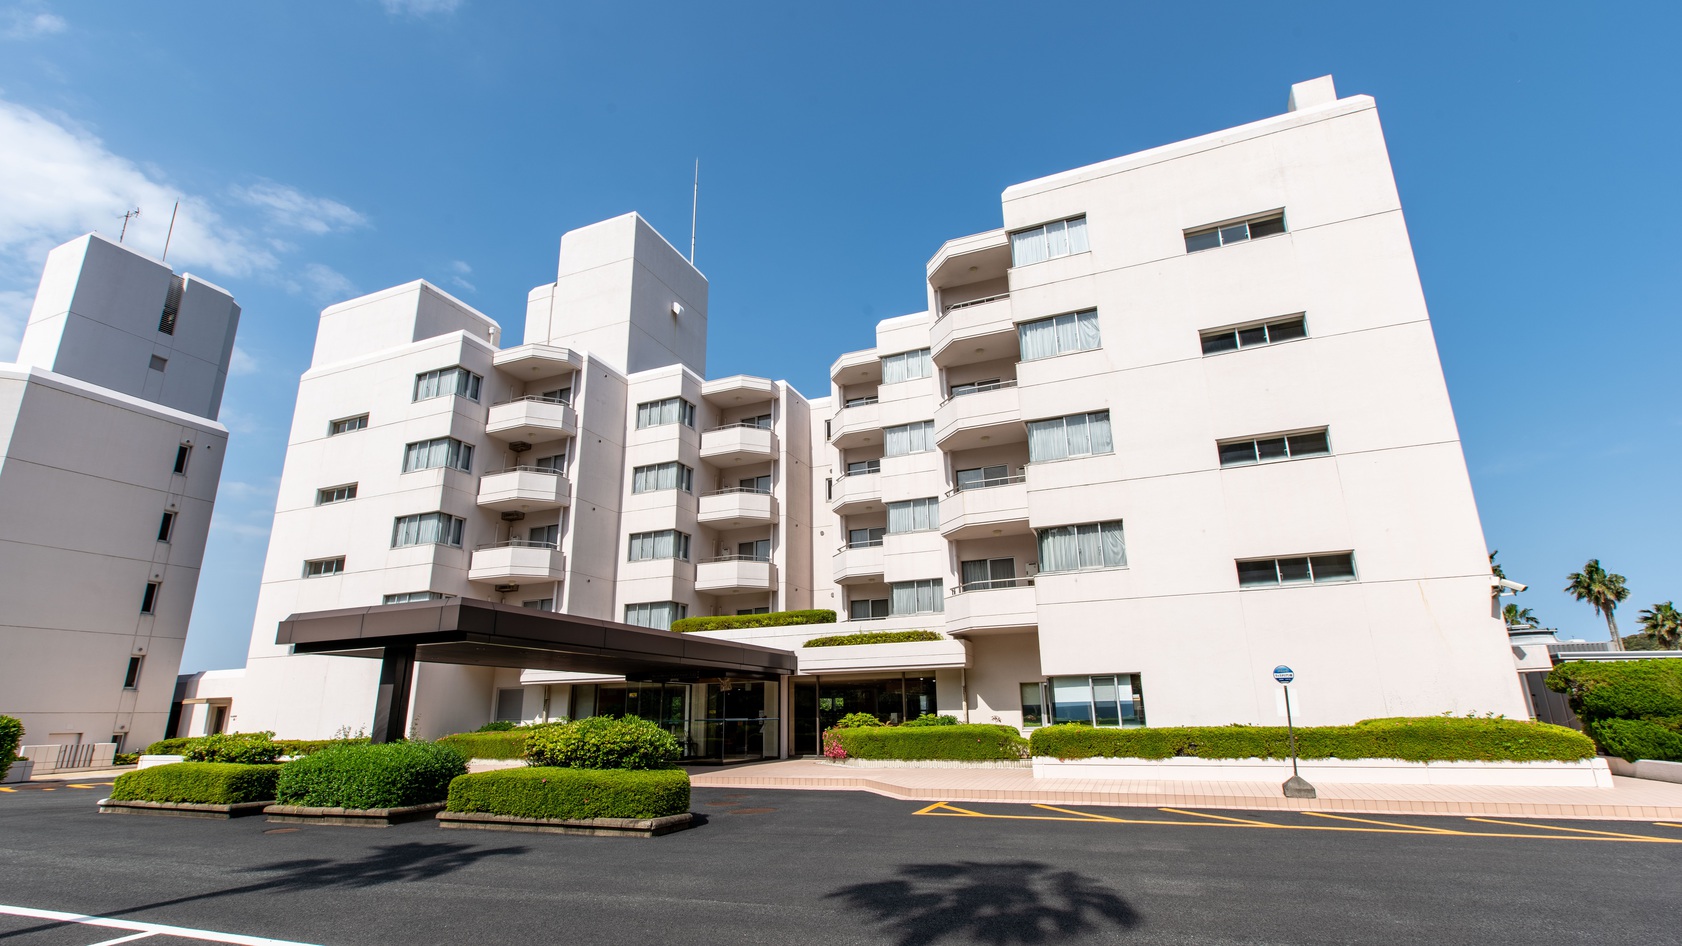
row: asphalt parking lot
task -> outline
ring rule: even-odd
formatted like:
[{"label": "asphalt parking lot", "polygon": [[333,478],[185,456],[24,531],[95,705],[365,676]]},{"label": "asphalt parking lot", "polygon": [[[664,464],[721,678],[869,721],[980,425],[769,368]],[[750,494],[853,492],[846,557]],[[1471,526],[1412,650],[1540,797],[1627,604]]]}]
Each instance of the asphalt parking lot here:
[{"label": "asphalt parking lot", "polygon": [[19,946],[204,943],[415,944],[540,941],[768,944],[1033,944],[1068,943],[1327,944],[1682,943],[1682,824],[1366,816],[903,802],[863,793],[696,790],[694,804],[706,824],[662,839],[618,839],[440,830],[428,822],[378,829],[275,825],[256,817],[227,822],[96,814],[102,783],[35,784],[0,794],[0,945]]}]

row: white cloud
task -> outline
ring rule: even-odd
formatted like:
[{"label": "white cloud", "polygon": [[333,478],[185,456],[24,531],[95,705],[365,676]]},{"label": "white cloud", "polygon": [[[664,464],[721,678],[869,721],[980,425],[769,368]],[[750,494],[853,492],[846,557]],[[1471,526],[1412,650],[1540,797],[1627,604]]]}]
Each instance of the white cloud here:
[{"label": "white cloud", "polygon": [[294,292],[302,292],[311,300],[322,303],[335,303],[355,297],[358,293],[354,284],[348,277],[328,266],[318,263],[307,263],[299,270],[297,279],[289,283],[287,288]]},{"label": "white cloud", "polygon": [[259,370],[259,361],[236,344],[233,349],[229,367],[229,374],[236,376],[253,374]]},{"label": "white cloud", "polygon": [[278,493],[278,480],[272,480],[265,484],[254,484],[241,481],[225,481],[219,485],[218,498],[240,501],[256,499],[273,499]]},{"label": "white cloud", "polygon": [[231,432],[242,434],[253,434],[261,432],[265,429],[261,419],[256,415],[224,403],[221,407],[217,420]]},{"label": "white cloud", "polygon": [[5,25],[0,30],[0,36],[10,39],[30,39],[63,32],[69,27],[65,19],[55,14],[35,9],[33,4],[6,12],[4,19]]},{"label": "white cloud", "polygon": [[388,14],[422,17],[433,15],[445,15],[453,13],[461,6],[462,0],[381,0]]},{"label": "white cloud", "polygon": [[448,280],[452,284],[469,292],[476,292],[476,286],[464,278],[472,273],[472,267],[464,261],[456,260],[450,262],[447,266],[451,273]]},{"label": "white cloud", "polygon": [[289,186],[265,180],[248,187],[235,187],[232,192],[237,199],[263,210],[273,224],[317,235],[367,226],[368,222],[366,216],[339,202],[328,198],[309,195]]}]

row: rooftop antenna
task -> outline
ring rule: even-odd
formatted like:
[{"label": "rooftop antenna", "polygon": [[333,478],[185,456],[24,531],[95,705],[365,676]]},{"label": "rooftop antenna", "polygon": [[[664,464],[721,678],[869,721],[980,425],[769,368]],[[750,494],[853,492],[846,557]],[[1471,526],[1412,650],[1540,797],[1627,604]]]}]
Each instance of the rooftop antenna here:
[{"label": "rooftop antenna", "polygon": [[132,218],[138,217],[141,213],[139,207],[122,215],[123,223],[119,237],[119,243],[122,243],[126,235],[126,228]]},{"label": "rooftop antenna", "polygon": [[689,256],[689,263],[693,266],[695,251],[696,217],[698,206],[698,196],[699,162],[697,157],[695,164],[694,187],[692,201],[692,221],[691,244]]},{"label": "rooftop antenna", "polygon": [[164,246],[161,260],[167,260],[167,255],[172,236],[180,201],[175,202]]}]

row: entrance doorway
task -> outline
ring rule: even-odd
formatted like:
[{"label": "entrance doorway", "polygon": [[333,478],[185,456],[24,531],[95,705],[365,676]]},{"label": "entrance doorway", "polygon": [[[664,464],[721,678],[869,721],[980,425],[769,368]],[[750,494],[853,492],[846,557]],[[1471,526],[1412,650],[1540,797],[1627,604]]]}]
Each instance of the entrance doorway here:
[{"label": "entrance doorway", "polygon": [[821,753],[821,732],[851,713],[870,713],[883,723],[898,723],[937,712],[935,676],[901,675],[893,677],[838,680],[822,679],[803,679],[794,681],[793,724],[791,754]]}]

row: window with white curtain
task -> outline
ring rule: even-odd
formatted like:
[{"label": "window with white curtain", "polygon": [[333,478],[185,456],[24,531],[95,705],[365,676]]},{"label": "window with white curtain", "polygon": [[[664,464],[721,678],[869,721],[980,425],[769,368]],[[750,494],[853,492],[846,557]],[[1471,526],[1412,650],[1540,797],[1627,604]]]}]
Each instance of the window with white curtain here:
[{"label": "window with white curtain", "polygon": [[933,530],[939,528],[938,498],[932,497],[898,502],[887,503],[887,532],[891,534]]},{"label": "window with white curtain", "polygon": [[929,377],[933,374],[930,349],[925,348],[881,357],[884,384],[888,384]]},{"label": "window with white curtain", "polygon": [[1114,453],[1109,410],[1027,422],[1030,461],[1036,462],[1091,455]]},{"label": "window with white curtain", "polygon": [[1086,217],[1082,215],[1011,234],[1012,266],[1018,267],[1051,259],[1089,251]]},{"label": "window with white curtain", "polygon": [[308,578],[333,576],[341,574],[345,571],[345,556],[339,556],[335,558],[305,561],[304,577]]},{"label": "window with white curtain", "polygon": [[659,629],[669,629],[673,622],[687,616],[687,604],[670,601],[629,604],[625,605],[625,624]]},{"label": "window with white curtain", "polygon": [[891,583],[890,588],[890,613],[894,616],[925,613],[943,612],[943,583],[940,578],[914,581]]},{"label": "window with white curtain", "polygon": [[1096,349],[1100,347],[1099,325],[1096,310],[1086,310],[1018,324],[1020,360],[1026,362],[1077,351]]},{"label": "window with white curtain", "polygon": [[639,561],[669,559],[690,560],[690,535],[674,530],[657,531],[631,534],[629,541],[629,561]]},{"label": "window with white curtain", "polygon": [[472,466],[473,447],[452,438],[438,438],[430,440],[406,444],[402,472],[411,472],[420,470],[447,467],[470,473]]},{"label": "window with white curtain", "polygon": [[933,422],[930,420],[886,428],[884,432],[885,456],[892,457],[933,451],[935,447],[933,432]]},{"label": "window with white curtain", "polygon": [[395,520],[392,544],[393,548],[429,544],[439,544],[462,547],[465,520],[442,512],[434,512],[400,517]]},{"label": "window with white curtain", "polygon": [[656,401],[638,403],[635,428],[639,429],[680,423],[692,429],[696,426],[695,405],[680,397],[674,397]]},{"label": "window with white curtain", "polygon": [[456,395],[478,402],[483,378],[459,366],[419,373],[416,377],[413,401],[419,401],[436,397]]},{"label": "window with white curtain", "polygon": [[665,490],[680,490],[693,493],[693,469],[681,463],[673,461],[664,463],[635,467],[633,473],[633,493],[641,493]]},{"label": "window with white curtain", "polygon": [[1122,521],[1105,522],[1062,526],[1038,530],[1039,565],[1041,574],[1072,571],[1123,567],[1127,565]]},{"label": "window with white curtain", "polygon": [[854,599],[849,602],[848,612],[849,620],[856,621],[886,619],[889,615],[889,599]]}]

